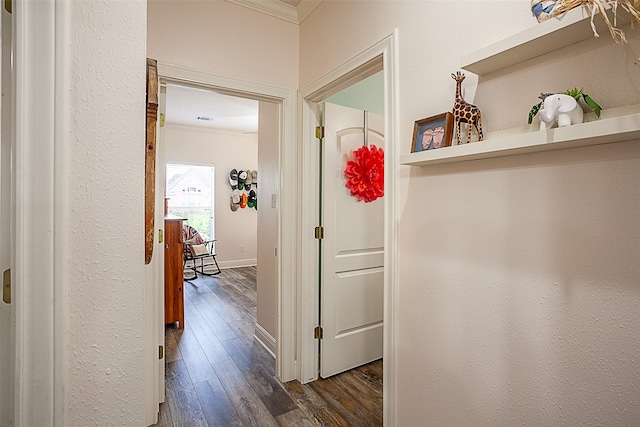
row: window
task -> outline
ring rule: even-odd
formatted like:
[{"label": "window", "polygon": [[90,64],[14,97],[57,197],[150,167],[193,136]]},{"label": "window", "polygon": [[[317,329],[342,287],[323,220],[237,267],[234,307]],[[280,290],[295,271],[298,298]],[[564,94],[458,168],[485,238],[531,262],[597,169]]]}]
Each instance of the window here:
[{"label": "window", "polygon": [[168,212],[187,219],[187,223],[199,231],[202,237],[207,240],[215,238],[214,215],[214,166],[208,166],[178,164],[167,164],[166,173],[166,193]]}]

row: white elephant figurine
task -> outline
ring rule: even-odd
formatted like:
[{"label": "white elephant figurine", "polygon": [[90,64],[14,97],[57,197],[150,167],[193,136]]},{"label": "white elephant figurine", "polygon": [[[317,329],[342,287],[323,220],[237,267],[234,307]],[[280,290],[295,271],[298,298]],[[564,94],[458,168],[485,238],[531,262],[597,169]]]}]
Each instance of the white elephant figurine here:
[{"label": "white elephant figurine", "polygon": [[543,108],[539,110],[540,124],[540,130],[551,128],[557,122],[558,127],[568,126],[574,124],[578,124],[583,122],[583,110],[574,97],[564,94],[553,94],[546,97],[543,102]]}]

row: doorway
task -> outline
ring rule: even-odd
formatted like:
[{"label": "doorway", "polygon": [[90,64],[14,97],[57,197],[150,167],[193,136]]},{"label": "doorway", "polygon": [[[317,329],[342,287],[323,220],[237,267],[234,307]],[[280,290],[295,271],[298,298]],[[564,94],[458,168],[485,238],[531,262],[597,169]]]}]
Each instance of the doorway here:
[{"label": "doorway", "polygon": [[[275,272],[276,278],[273,282],[273,300],[277,302],[274,314],[275,333],[270,333],[273,337],[273,352],[276,357],[276,374],[283,382],[296,378],[295,333],[295,287],[297,282],[295,265],[296,255],[296,229],[289,225],[296,222],[297,208],[298,181],[296,178],[298,150],[295,140],[295,91],[232,79],[167,64],[158,63],[158,72],[161,84],[183,85],[258,101],[273,107],[275,123],[273,127],[277,132],[275,139],[274,171],[258,176],[258,190],[266,189],[268,181],[273,183],[273,190],[266,195],[258,196],[258,216],[271,211],[276,212],[274,240],[271,244],[260,239],[259,251],[263,250],[275,259],[276,267]],[[292,308],[288,311],[280,311],[284,306]],[[218,204],[218,209],[224,209],[229,207]],[[260,264],[260,252],[257,260]]]},{"label": "doorway", "polygon": [[[320,183],[315,172],[318,162],[318,155],[314,140],[315,135],[314,128],[321,123],[322,112],[320,106],[324,100],[359,81],[382,71],[384,83],[384,172],[385,176],[384,207],[384,317],[383,338],[384,378],[383,382],[384,404],[384,424],[396,425],[396,396],[397,384],[396,373],[397,347],[395,341],[397,320],[396,301],[397,279],[397,241],[396,234],[397,212],[396,169],[397,159],[395,145],[398,139],[397,120],[397,95],[396,46],[397,36],[394,32],[346,63],[301,90],[303,142],[302,147],[302,181],[304,185],[302,192],[302,203],[305,209],[302,213],[302,230],[310,229],[317,227],[319,207],[316,197]],[[303,275],[298,308],[301,314],[299,338],[301,345],[301,382],[313,381],[318,378],[319,367],[318,354],[318,339],[313,335],[319,316],[319,302],[317,264],[320,255],[312,233],[303,233],[301,262]]]}]

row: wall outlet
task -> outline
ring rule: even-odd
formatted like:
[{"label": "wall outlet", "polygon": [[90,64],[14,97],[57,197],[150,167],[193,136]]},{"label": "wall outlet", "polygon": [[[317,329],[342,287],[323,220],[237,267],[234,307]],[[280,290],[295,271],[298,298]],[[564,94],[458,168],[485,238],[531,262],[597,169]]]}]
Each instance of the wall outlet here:
[{"label": "wall outlet", "polygon": [[240,247],[240,251],[243,252],[245,252],[245,245],[241,245]]}]

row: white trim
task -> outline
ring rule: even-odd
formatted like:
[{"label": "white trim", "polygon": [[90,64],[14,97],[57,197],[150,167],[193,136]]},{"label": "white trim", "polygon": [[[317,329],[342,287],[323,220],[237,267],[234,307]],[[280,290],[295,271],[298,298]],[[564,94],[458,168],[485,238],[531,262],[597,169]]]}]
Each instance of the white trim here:
[{"label": "white trim", "polygon": [[297,7],[298,19],[298,23],[302,23],[320,4],[322,0],[301,0]]},{"label": "white trim", "polygon": [[254,10],[292,23],[299,24],[304,21],[321,2],[321,0],[301,0],[297,7],[278,0],[227,0],[228,2]]},{"label": "white trim", "polygon": [[246,267],[257,266],[257,259],[252,259],[233,260],[229,261],[218,261],[218,266],[219,264],[220,269],[224,269],[237,268]]},{"label": "white trim", "polygon": [[297,378],[296,363],[296,307],[297,259],[298,227],[296,226],[298,218],[298,148],[295,140],[296,118],[295,90],[239,80],[188,68],[159,62],[157,71],[162,82],[172,82],[214,89],[223,93],[279,103],[280,107],[280,120],[281,138],[279,144],[279,178],[278,187],[280,195],[277,207],[279,213],[278,218],[278,290],[276,364],[276,375],[284,382]]},{"label": "white trim", "polygon": [[65,335],[66,325],[67,290],[64,285],[69,282],[68,262],[69,254],[69,236],[67,232],[71,220],[69,202],[69,165],[68,165],[70,117],[70,97],[71,77],[68,70],[70,69],[69,46],[71,21],[70,2],[55,2],[55,9],[55,84],[56,88],[55,115],[55,136],[56,146],[54,150],[54,170],[55,174],[54,195],[54,225],[55,235],[54,257],[55,274],[54,301],[54,399],[54,411],[53,426],[63,426],[65,421],[65,396],[64,389],[66,365],[65,349],[66,343]]},{"label": "white trim", "polygon": [[298,24],[298,15],[296,7],[286,3],[275,0],[227,0],[228,2],[267,14],[274,17],[279,18],[292,23]]},{"label": "white trim", "polygon": [[397,171],[398,157],[395,146],[399,139],[398,120],[398,88],[397,29],[392,34],[301,90],[299,113],[302,119],[302,130],[303,152],[301,177],[304,187],[302,198],[303,207],[301,225],[307,232],[301,234],[301,266],[302,274],[298,309],[301,314],[299,339],[300,363],[302,383],[317,378],[318,365],[317,354],[317,343],[311,332],[318,319],[317,267],[318,250],[311,232],[315,224],[318,209],[316,200],[311,196],[317,192],[317,178],[314,174],[317,151],[313,138],[317,115],[314,109],[319,102],[378,68],[381,58],[384,77],[385,164],[385,255],[384,292],[385,296],[384,319],[384,352],[383,407],[384,425],[397,425],[397,315],[397,291],[398,287],[397,262]]},{"label": "white trim", "polygon": [[276,358],[275,354],[276,348],[276,342],[275,338],[268,333],[262,326],[257,323],[256,322],[254,332],[254,338],[271,354],[274,359]]},{"label": "white trim", "polygon": [[[68,50],[69,6],[63,2],[13,2],[15,54],[14,52],[16,170],[15,193],[15,234],[21,238],[16,239],[14,278],[16,313],[16,345],[15,426],[48,425],[62,426],[64,422],[64,353],[65,285],[68,275],[66,265],[68,244],[65,234],[68,219],[66,166],[68,149],[67,145],[69,100],[69,63]],[[34,127],[33,117],[38,118]]]}]

